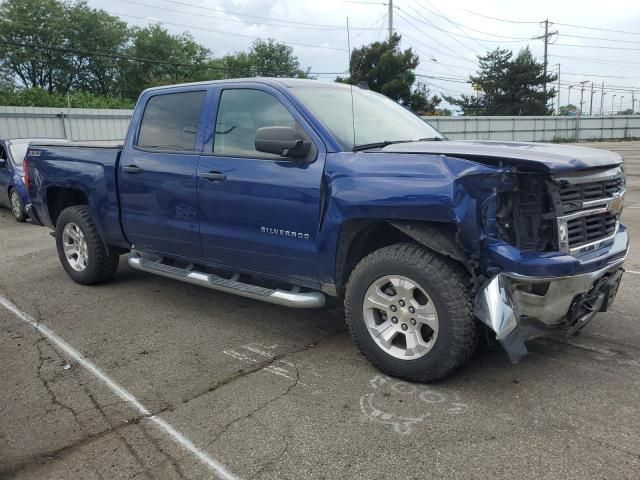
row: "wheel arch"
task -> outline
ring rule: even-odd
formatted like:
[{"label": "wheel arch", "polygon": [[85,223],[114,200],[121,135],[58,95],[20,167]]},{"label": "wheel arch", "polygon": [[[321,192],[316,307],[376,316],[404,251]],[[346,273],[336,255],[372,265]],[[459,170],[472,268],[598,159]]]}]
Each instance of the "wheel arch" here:
[{"label": "wheel arch", "polygon": [[463,266],[465,270],[471,273],[470,257],[460,246],[456,240],[457,229],[454,223],[439,222],[411,221],[394,221],[383,219],[359,219],[347,221],[341,228],[336,257],[335,273],[336,289],[337,296],[342,296],[351,271],[366,256],[376,250],[396,243],[409,242],[414,242],[442,256],[447,257]]}]

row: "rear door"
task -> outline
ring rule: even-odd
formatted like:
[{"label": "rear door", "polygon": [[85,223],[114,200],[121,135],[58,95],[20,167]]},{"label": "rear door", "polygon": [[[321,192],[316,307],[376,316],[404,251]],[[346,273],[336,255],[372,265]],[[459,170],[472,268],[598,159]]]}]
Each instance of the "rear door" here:
[{"label": "rear door", "polygon": [[202,148],[201,116],[205,114],[203,107],[207,91],[188,89],[161,89],[147,94],[140,101],[144,106],[140,114],[132,119],[132,125],[139,124],[138,131],[126,141],[119,167],[119,189],[123,227],[128,240],[138,249],[189,257],[202,258],[202,251],[199,234],[199,222],[196,187],[196,174],[199,156]]},{"label": "rear door", "polygon": [[[209,125],[213,135],[207,137],[198,170],[198,190],[201,219],[201,238],[204,255],[209,261],[246,270],[309,281],[317,280],[317,245],[320,216],[321,186],[326,152],[324,144],[286,96],[272,86],[253,84],[227,84],[216,88],[210,114]],[[254,143],[257,129],[269,126],[293,126],[312,142],[312,152],[306,160],[298,160],[256,151]]]}]

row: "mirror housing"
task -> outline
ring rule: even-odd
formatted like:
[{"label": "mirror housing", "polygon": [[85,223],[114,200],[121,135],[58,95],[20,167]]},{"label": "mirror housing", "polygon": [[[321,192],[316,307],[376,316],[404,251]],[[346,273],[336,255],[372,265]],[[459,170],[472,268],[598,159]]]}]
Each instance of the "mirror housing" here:
[{"label": "mirror housing", "polygon": [[271,126],[267,127],[258,128],[256,132],[255,143],[255,149],[258,151],[296,159],[303,159],[307,157],[311,147],[311,142],[305,139],[291,127],[281,126]]},{"label": "mirror housing", "polygon": [[6,159],[0,159],[0,168],[6,168],[7,164],[7,163]]}]

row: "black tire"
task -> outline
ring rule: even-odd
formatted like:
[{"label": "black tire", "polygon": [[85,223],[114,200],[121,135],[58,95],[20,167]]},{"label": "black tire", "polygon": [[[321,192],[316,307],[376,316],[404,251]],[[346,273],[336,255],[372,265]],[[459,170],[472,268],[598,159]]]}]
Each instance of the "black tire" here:
[{"label": "black tire", "polygon": [[16,190],[12,188],[9,193],[9,198],[12,212],[16,221],[22,223],[26,221],[28,216],[25,207],[20,198],[20,196]]},{"label": "black tire", "polygon": [[[472,290],[469,276],[461,266],[446,258],[415,244],[403,243],[382,248],[365,257],[352,272],[346,288],[345,303],[346,319],[352,337],[362,354],[376,367],[387,374],[404,379],[422,383],[436,380],[450,374],[468,360],[475,350],[480,334],[480,324],[472,314]],[[438,333],[432,348],[419,359],[402,359],[394,357],[375,342],[365,323],[363,304],[367,290],[376,280],[387,275],[398,275],[406,277],[417,283],[432,299],[438,318]]]},{"label": "black tire", "polygon": [[[111,280],[115,275],[119,261],[119,254],[108,254],[108,253],[99,235],[88,206],[84,205],[67,207],[58,217],[55,234],[58,255],[65,270],[72,280],[82,285],[93,285]],[[87,259],[85,268],[79,271],[72,267],[64,252],[63,235],[65,227],[69,224],[75,224],[83,234],[86,244]]]}]

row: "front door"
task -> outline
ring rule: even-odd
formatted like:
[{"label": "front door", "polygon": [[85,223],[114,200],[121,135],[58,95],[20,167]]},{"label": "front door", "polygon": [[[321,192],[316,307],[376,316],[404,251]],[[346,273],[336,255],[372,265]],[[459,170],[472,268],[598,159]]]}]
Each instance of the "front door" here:
[{"label": "front door", "polygon": [[[320,216],[320,193],[325,157],[324,146],[286,97],[271,87],[257,88],[238,85],[221,88],[216,92],[211,122],[215,126],[213,139],[206,143],[198,168],[198,191],[200,214],[200,233],[205,259],[223,265],[285,277],[311,281],[317,281],[317,245]],[[297,160],[257,151],[254,145],[256,129],[268,126],[288,126],[296,128],[313,143],[312,151],[307,159]]]},{"label": "front door", "polygon": [[196,185],[196,171],[201,148],[198,134],[206,91],[191,91],[170,93],[157,93],[147,99],[136,138],[125,146],[119,166],[119,189],[123,225],[126,236],[136,249],[197,258],[203,257],[200,243]]},{"label": "front door", "polygon": [[0,144],[0,205],[5,206],[10,206],[9,195],[9,187],[13,173],[11,170],[10,159],[9,161],[8,153],[3,145]]}]

